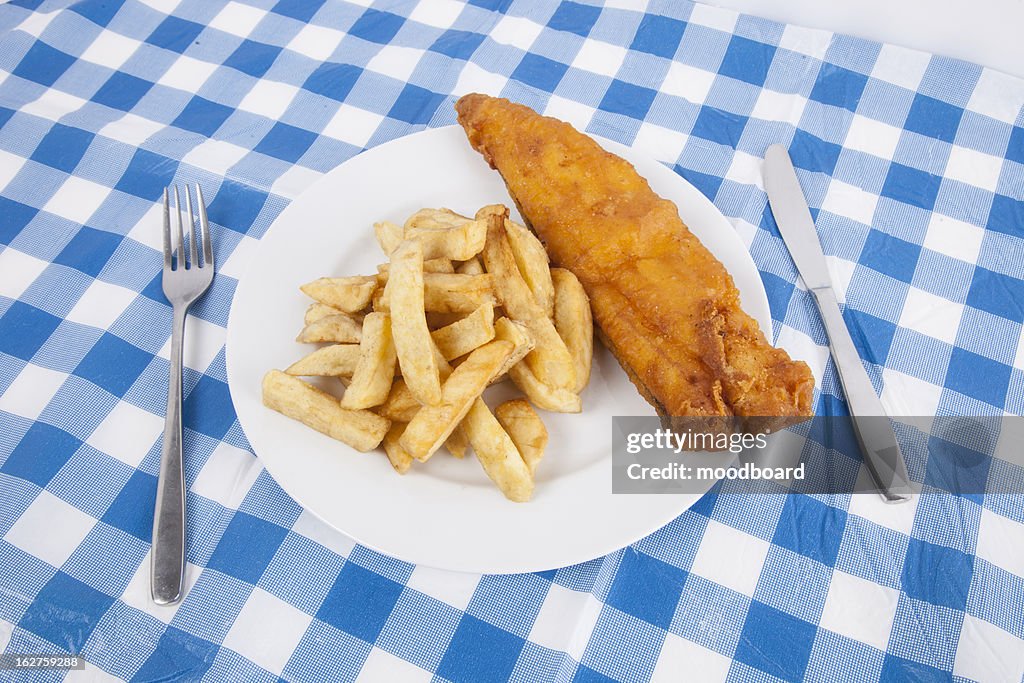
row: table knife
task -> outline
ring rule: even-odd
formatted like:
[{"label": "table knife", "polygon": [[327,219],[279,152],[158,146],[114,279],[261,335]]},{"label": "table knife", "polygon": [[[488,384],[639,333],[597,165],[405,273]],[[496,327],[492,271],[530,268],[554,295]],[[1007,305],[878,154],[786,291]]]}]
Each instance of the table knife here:
[{"label": "table knife", "polygon": [[829,340],[829,346],[847,402],[853,428],[867,468],[879,489],[880,494],[887,503],[898,503],[909,499],[909,478],[900,448],[889,420],[880,418],[887,414],[865,370],[841,313],[815,226],[790,157],[785,147],[777,144],[767,148],[764,165],[764,181],[771,209],[784,242],[808,290],[813,294]]}]

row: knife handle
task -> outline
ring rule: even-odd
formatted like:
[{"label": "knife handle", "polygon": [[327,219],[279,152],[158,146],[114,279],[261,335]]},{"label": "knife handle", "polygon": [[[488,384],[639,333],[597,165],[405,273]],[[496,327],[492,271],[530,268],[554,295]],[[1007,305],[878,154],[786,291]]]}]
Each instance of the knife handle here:
[{"label": "knife handle", "polygon": [[907,500],[910,492],[909,479],[901,452],[885,410],[865,370],[840,310],[834,290],[830,287],[812,288],[828,337],[830,349],[847,402],[855,434],[865,458],[865,464],[880,490],[880,494],[886,502],[897,503]]}]

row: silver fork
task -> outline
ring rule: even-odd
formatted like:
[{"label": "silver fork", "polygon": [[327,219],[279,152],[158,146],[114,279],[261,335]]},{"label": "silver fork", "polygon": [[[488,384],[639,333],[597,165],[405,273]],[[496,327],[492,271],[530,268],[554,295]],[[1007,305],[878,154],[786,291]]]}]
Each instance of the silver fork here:
[{"label": "silver fork", "polygon": [[156,604],[173,604],[181,598],[184,574],[185,526],[185,495],[182,448],[182,355],[185,319],[189,308],[209,287],[214,277],[214,261],[208,219],[201,189],[198,183],[195,187],[200,220],[203,258],[199,259],[197,244],[199,239],[189,186],[185,185],[186,207],[188,215],[188,241],[183,225],[178,187],[174,186],[174,208],[177,214],[176,249],[172,250],[171,215],[168,189],[163,190],[163,268],[162,283],[164,294],[173,307],[173,317],[170,356],[169,390],[152,537],[151,592]]}]

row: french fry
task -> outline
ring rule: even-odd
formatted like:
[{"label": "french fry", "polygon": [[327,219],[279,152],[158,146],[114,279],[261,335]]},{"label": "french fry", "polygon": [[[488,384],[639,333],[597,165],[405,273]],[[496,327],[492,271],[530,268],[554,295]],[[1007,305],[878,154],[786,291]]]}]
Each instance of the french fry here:
[{"label": "french fry", "polygon": [[[447,313],[471,313],[483,304],[493,305],[495,301],[491,276],[486,274],[478,275],[469,275],[438,273],[425,273],[422,277],[424,285],[424,310],[428,312]],[[381,310],[388,310],[390,306],[390,286],[384,290],[380,303]]]},{"label": "french fry", "polygon": [[483,253],[484,262],[488,272],[493,276],[494,294],[509,318],[526,324],[537,346],[523,359],[538,380],[556,389],[569,389],[576,384],[573,361],[565,344],[559,336],[550,318],[534,297],[519,271],[506,234],[504,220],[507,210],[503,206],[499,211],[489,207],[493,211],[489,216],[488,238]]},{"label": "french fry", "polygon": [[299,334],[295,340],[301,343],[317,343],[328,342],[349,344],[360,342],[362,334],[361,329],[361,322],[350,316],[342,313],[329,315],[317,319],[307,324]]},{"label": "french fry", "polygon": [[576,382],[572,388],[575,393],[580,393],[586,386],[590,379],[593,351],[593,322],[589,299],[580,282],[571,271],[560,268],[554,268],[550,270],[554,288],[554,326],[565,343],[575,366]]},{"label": "french fry", "polygon": [[346,313],[356,313],[366,308],[370,303],[374,292],[377,288],[377,278],[373,276],[354,276],[350,277],[332,278],[323,277],[299,287],[304,293],[319,302],[335,308]]},{"label": "french fry", "polygon": [[492,383],[501,381],[511,367],[519,363],[534,348],[535,343],[526,326],[521,323],[515,322],[506,317],[501,317],[495,323],[495,339],[510,341],[515,345],[515,349],[505,363]]},{"label": "french fry", "polygon": [[579,413],[582,409],[582,403],[579,395],[567,389],[551,387],[540,381],[533,373],[525,362],[514,365],[509,369],[508,374],[514,383],[537,407],[551,412],[570,413]]},{"label": "french fry", "polygon": [[[423,267],[424,273],[454,273],[454,268],[450,259],[444,258],[424,260]],[[379,275],[378,280],[379,286],[382,287],[386,284],[387,278],[387,274],[390,268],[390,263],[382,263],[377,266]]]},{"label": "french fry", "polygon": [[285,370],[287,374],[295,376],[326,376],[349,377],[353,375],[358,361],[360,348],[358,344],[334,344],[315,351],[294,363]]},{"label": "french fry", "polygon": [[271,370],[264,376],[262,384],[262,397],[264,405],[333,438],[343,442],[360,451],[368,451],[378,447],[390,427],[390,421],[367,410],[349,410],[342,408],[336,398],[292,376],[278,370]]},{"label": "french fry", "polygon": [[497,420],[511,438],[528,469],[531,476],[535,473],[537,465],[543,457],[548,440],[548,433],[542,420],[527,400],[515,399],[504,402],[496,407],[494,413]]},{"label": "french fry", "polygon": [[307,325],[320,319],[332,315],[343,314],[343,311],[321,303],[316,302],[309,305],[304,315],[304,324]]},{"label": "french fry", "polygon": [[420,409],[411,421],[401,439],[401,444],[416,460],[425,461],[433,454],[455,429],[505,360],[513,352],[513,344],[503,341],[492,341],[474,350],[459,367],[455,369],[445,382],[442,391],[442,398],[438,405],[427,405]]},{"label": "french fry", "polygon": [[390,420],[398,422],[409,422],[421,408],[421,404],[416,399],[405,383],[404,379],[396,378],[386,399],[377,409],[378,414]]},{"label": "french fry", "polygon": [[396,353],[392,335],[390,318],[384,313],[375,312],[367,315],[364,320],[362,339],[359,348],[359,358],[341,403],[342,408],[353,410],[368,408],[379,405],[385,401],[388,396],[394,376],[396,364]]},{"label": "french fry", "polygon": [[539,240],[528,228],[506,218],[505,227],[511,249],[521,275],[538,303],[548,316],[552,316],[555,296],[547,251]]},{"label": "french fry", "polygon": [[474,258],[464,261],[455,268],[455,272],[460,274],[473,275],[483,274],[485,272],[482,263],[478,257],[474,257]]},{"label": "french fry", "polygon": [[481,399],[475,399],[472,404],[462,423],[470,442],[484,470],[488,476],[509,500],[517,502],[525,502],[530,499],[533,489],[533,479],[529,469],[512,439]]},{"label": "french fry", "polygon": [[392,252],[389,280],[384,294],[391,307],[393,337],[403,377],[412,394],[423,404],[433,405],[441,403],[442,395],[436,360],[433,351],[434,346],[426,322],[424,308],[424,276],[422,270],[422,245],[417,241],[405,240]]},{"label": "french fry", "polygon": [[411,466],[413,459],[400,445],[400,439],[406,428],[406,423],[394,422],[383,439],[383,446],[389,461],[396,472],[403,474],[407,472]]},{"label": "french fry", "polygon": [[[468,438],[460,423],[452,432],[445,441],[445,446],[450,453],[455,457],[461,459],[464,457],[469,445]],[[448,363],[435,343],[434,348],[434,353],[438,366],[440,378],[443,384],[453,372],[452,366]]]},{"label": "french fry", "polygon": [[475,256],[483,249],[486,236],[486,223],[482,221],[470,221],[460,226],[440,229],[417,227],[410,227],[406,229],[405,238],[420,241],[423,245],[425,259],[445,258],[462,261],[467,260]]},{"label": "french fry", "polygon": [[462,227],[475,220],[446,208],[423,208],[411,215],[404,224],[405,231],[412,229],[427,229],[442,230]]},{"label": "french fry", "polygon": [[431,337],[445,359],[450,360],[461,356],[486,343],[494,338],[495,332],[493,322],[493,306],[485,304],[481,306],[471,314],[449,325],[433,331]]},{"label": "french fry", "polygon": [[386,256],[390,256],[391,253],[398,245],[403,240],[404,232],[403,228],[389,221],[381,221],[373,224],[376,239],[379,245]]}]

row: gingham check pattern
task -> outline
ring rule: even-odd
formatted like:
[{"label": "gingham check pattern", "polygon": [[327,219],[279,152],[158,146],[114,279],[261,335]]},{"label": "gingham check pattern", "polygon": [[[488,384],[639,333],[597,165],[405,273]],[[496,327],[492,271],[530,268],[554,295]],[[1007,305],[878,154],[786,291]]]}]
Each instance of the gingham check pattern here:
[{"label": "gingham check pattern", "polygon": [[[87,658],[86,680],[518,680],[1021,680],[1024,664],[1024,519],[1019,496],[925,496],[909,506],[885,507],[873,497],[710,494],[658,533],[607,557],[557,571],[504,577],[451,574],[381,556],[324,527],[282,492],[251,453],[230,404],[224,364],[224,330],[233,291],[259,238],[287,203],[321,174],[366,148],[426,127],[451,124],[456,96],[476,90],[505,95],[657,157],[702,190],[731,219],[762,273],[771,304],[774,340],[811,364],[819,381],[818,412],[842,411],[823,330],[766,208],[758,164],[768,144],[782,141],[792,151],[860,352],[889,410],[901,414],[1020,414],[1024,405],[1024,113],[1024,82],[975,65],[682,2],[653,1],[643,10],[573,2],[493,0],[404,2],[140,0],[14,0],[0,7],[0,646],[8,652],[76,652]],[[158,195],[171,182],[200,182],[206,190],[220,274],[189,320],[184,412],[190,511],[186,600],[178,607],[157,607],[148,600],[148,551],[168,364],[170,310],[160,291]]]}]

